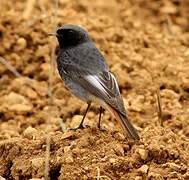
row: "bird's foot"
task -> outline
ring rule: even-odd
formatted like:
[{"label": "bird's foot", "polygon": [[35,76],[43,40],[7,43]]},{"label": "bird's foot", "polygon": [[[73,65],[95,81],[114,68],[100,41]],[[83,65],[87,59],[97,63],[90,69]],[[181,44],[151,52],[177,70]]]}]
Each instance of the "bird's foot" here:
[{"label": "bird's foot", "polygon": [[106,131],[106,129],[102,129],[100,123],[98,122],[96,126],[97,126],[97,128],[101,131]]},{"label": "bird's foot", "polygon": [[101,129],[100,123],[98,121],[96,125],[99,130]]},{"label": "bird's foot", "polygon": [[80,125],[74,128],[70,128],[69,130],[74,130],[81,129],[90,128],[90,126],[88,125]]}]

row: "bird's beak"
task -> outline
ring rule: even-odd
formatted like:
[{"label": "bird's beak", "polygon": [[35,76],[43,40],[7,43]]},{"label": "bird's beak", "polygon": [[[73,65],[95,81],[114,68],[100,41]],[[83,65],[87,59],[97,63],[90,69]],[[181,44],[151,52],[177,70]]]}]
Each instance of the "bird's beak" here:
[{"label": "bird's beak", "polygon": [[59,35],[55,32],[52,32],[47,34],[50,36],[57,36]]}]

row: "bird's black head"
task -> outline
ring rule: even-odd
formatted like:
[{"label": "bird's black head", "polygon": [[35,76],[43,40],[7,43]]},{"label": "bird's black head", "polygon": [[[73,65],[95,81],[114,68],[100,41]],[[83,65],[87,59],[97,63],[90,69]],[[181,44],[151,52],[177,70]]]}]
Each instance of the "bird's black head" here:
[{"label": "bird's black head", "polygon": [[78,26],[72,25],[65,25],[56,30],[56,34],[57,40],[58,38],[60,48],[68,48],[73,47],[86,42],[91,41],[91,39],[88,34],[85,30]]}]

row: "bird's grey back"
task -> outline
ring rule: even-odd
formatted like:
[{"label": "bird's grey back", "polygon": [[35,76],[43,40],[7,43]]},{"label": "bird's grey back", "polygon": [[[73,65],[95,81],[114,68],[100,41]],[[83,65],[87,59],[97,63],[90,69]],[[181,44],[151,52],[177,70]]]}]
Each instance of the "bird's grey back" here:
[{"label": "bird's grey back", "polygon": [[75,65],[79,68],[83,69],[93,74],[93,73],[97,73],[103,71],[108,71],[109,69],[102,54],[101,53],[92,42],[87,42],[71,48],[65,49],[61,49],[58,58],[58,64],[61,65],[57,67],[63,67],[66,71],[66,66],[72,65],[75,66]]}]

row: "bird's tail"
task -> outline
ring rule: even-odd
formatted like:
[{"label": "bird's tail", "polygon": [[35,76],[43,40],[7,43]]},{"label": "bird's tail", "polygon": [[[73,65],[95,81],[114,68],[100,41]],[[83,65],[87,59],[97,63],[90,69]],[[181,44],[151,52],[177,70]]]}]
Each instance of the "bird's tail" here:
[{"label": "bird's tail", "polygon": [[114,115],[116,119],[121,125],[125,133],[126,132],[130,138],[137,140],[141,139],[140,138],[137,132],[133,126],[129,121],[126,115],[125,116],[118,112],[113,108],[111,107],[112,112]]}]

